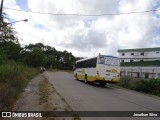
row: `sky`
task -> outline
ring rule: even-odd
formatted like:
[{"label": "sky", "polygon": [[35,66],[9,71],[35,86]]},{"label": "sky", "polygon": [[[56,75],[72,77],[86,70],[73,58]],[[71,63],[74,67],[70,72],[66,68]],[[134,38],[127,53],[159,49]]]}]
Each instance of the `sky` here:
[{"label": "sky", "polygon": [[[22,45],[32,44],[40,42],[45,45],[49,45],[56,48],[57,50],[62,51],[66,50],[74,55],[78,57],[91,57],[100,54],[112,55],[116,56],[118,55],[117,50],[120,49],[146,48],[151,47],[160,47],[160,10],[155,11],[147,13],[135,14],[112,15],[100,16],[76,16],[66,15],[62,16],[58,15],[41,14],[32,13],[30,12],[34,12],[60,14],[100,14],[125,13],[132,12],[144,11],[154,9],[160,9],[160,0],[4,0],[4,7],[3,11],[7,14],[11,21],[8,22],[23,20],[21,19],[28,19],[28,22],[18,22],[12,25],[16,31]],[[12,9],[16,9],[24,11],[31,11],[29,12],[23,12],[11,10]],[[10,9],[5,9],[6,8],[12,8]]]}]

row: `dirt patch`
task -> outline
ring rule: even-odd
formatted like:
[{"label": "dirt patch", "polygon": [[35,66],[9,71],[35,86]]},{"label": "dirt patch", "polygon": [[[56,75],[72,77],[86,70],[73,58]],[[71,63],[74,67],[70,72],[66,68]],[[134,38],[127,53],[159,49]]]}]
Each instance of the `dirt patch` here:
[{"label": "dirt patch", "polygon": [[[68,104],[67,104],[65,100],[55,89],[44,76],[43,74],[40,75],[31,80],[27,86],[19,99],[16,103],[13,109],[13,111],[67,111],[72,111],[72,110]],[[25,120],[79,120],[79,117],[65,117],[67,118],[61,117],[50,117],[46,118],[42,117],[43,118],[24,118],[22,119]],[[22,118],[9,118],[12,119],[17,120],[21,120]]]},{"label": "dirt patch", "polygon": [[43,105],[40,105],[38,101],[39,101],[39,90],[38,86],[41,81],[42,83],[43,78],[44,79],[42,75],[41,75],[39,76],[38,76],[32,79],[27,86],[19,99],[16,103],[13,109],[15,111],[39,111],[43,110]]}]

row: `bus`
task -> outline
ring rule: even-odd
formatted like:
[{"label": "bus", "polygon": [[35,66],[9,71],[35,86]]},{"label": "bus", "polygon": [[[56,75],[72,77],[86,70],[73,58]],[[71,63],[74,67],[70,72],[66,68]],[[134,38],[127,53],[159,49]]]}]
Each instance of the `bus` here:
[{"label": "bus", "polygon": [[98,56],[90,58],[88,58],[76,61],[76,62],[74,66],[74,71],[75,79],[79,80],[83,80],[85,83],[92,82],[96,82],[100,84],[101,86],[105,86],[108,83],[118,83],[120,78],[120,61],[118,57],[111,56],[107,55],[101,55],[99,54]]}]

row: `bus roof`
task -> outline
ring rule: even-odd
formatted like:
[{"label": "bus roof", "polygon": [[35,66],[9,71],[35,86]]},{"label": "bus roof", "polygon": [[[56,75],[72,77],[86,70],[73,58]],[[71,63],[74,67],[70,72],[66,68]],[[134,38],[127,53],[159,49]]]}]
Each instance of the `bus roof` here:
[{"label": "bus roof", "polygon": [[95,56],[95,57],[86,58],[75,61],[77,62],[75,63],[87,60],[98,57],[99,56]]},{"label": "bus roof", "polygon": [[[76,61],[76,63],[79,62],[91,59],[98,57],[99,55],[97,56],[96,56],[88,58],[81,59]],[[114,56],[108,55],[101,55],[100,56],[105,56],[110,57],[119,58]]]}]

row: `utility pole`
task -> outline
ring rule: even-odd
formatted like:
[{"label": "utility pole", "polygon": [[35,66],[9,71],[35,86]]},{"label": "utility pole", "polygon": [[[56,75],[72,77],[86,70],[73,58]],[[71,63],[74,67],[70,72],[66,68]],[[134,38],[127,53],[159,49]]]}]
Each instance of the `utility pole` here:
[{"label": "utility pole", "polygon": [[3,20],[2,12],[3,10],[3,0],[1,0],[1,4],[0,13],[0,28],[1,28]]}]

